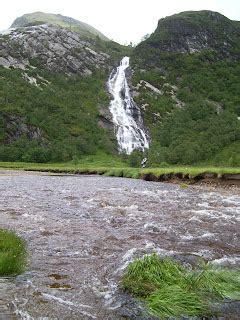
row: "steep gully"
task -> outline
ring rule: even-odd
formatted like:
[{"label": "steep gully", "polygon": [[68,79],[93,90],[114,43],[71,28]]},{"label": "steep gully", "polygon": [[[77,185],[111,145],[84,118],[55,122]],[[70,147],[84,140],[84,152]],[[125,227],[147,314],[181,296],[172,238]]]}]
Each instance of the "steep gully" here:
[{"label": "steep gully", "polygon": [[[177,185],[151,182],[142,180],[94,176],[53,175],[27,172],[0,171],[0,227],[13,229],[27,241],[29,254],[29,264],[27,272],[15,278],[2,278],[0,282],[0,320],[19,319],[84,319],[114,320],[127,319],[150,320],[151,317],[142,317],[139,305],[118,288],[120,278],[127,265],[133,259],[156,251],[162,256],[173,256],[189,263],[198,256],[216,263],[235,267],[240,265],[239,217],[240,196],[238,190],[233,191],[190,186],[186,189],[182,189]],[[239,308],[235,309],[231,306],[225,308],[221,319],[239,319]]]}]

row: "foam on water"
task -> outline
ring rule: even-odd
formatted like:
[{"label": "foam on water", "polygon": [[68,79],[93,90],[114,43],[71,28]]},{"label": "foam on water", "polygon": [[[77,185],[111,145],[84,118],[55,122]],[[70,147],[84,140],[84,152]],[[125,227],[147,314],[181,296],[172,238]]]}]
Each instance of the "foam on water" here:
[{"label": "foam on water", "polygon": [[214,233],[206,232],[200,235],[194,234],[195,235],[189,234],[188,234],[181,236],[181,239],[185,241],[186,240],[195,240],[200,239],[198,240],[203,239],[216,239],[216,235]]},{"label": "foam on water", "polygon": [[240,265],[240,258],[239,256],[233,257],[227,257],[225,256],[219,259],[216,259],[210,262],[217,265],[229,266],[228,265],[236,266],[234,265]]}]

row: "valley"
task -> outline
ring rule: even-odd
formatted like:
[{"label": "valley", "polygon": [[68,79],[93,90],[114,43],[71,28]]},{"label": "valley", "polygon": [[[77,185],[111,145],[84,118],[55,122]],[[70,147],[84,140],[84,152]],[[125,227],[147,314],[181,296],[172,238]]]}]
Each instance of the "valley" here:
[{"label": "valley", "polygon": [[[240,125],[240,23],[211,10],[182,12],[160,19],[155,29],[137,44],[121,45],[107,37],[93,26],[63,15],[35,12],[18,17],[7,30],[0,32],[0,247],[0,320],[58,319],[120,319],[154,320],[166,315],[165,319],[203,319],[237,320],[239,316],[239,289]],[[123,282],[133,274],[139,263],[140,269],[137,280]],[[186,275],[180,287],[178,282],[182,268],[186,268]],[[5,229],[9,231],[9,245],[6,245]],[[148,263],[146,271],[141,268],[146,259]],[[166,281],[161,265],[166,265]],[[191,301],[198,301],[193,307]]]}]

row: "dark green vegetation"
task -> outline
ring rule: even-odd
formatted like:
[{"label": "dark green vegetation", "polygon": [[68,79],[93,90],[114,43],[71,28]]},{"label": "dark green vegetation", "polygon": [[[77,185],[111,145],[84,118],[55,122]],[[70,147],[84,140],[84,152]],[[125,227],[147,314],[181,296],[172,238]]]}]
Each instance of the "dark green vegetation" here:
[{"label": "dark green vegetation", "polygon": [[29,71],[28,74],[37,78],[37,74],[49,82],[47,85],[42,84],[40,87],[35,87],[22,78],[20,70],[9,70],[4,68],[0,68],[0,138],[1,142],[0,151],[0,161],[9,161],[43,162],[54,161],[69,161],[76,155],[79,157],[83,155],[96,153],[97,150],[101,150],[107,153],[114,153],[115,139],[112,133],[98,126],[99,112],[100,107],[104,105],[108,105],[108,98],[105,89],[105,80],[107,75],[100,72],[87,77],[74,76],[70,77],[63,74],[53,73],[42,70],[37,70]]},{"label": "dark green vegetation", "polygon": [[135,85],[142,80],[147,81],[162,91],[162,95],[157,95],[141,86],[137,100],[140,105],[147,103],[146,111],[144,113],[146,125],[149,127],[153,141],[149,156],[151,163],[156,165],[162,162],[188,164],[198,163],[204,161],[211,163],[235,166],[240,166],[240,121],[236,118],[240,116],[240,98],[239,94],[240,80],[240,65],[239,61],[240,45],[240,27],[239,22],[230,20],[219,14],[207,11],[187,12],[161,19],[157,29],[148,39],[141,43],[134,49],[132,58],[135,70],[133,81]]},{"label": "dark green vegetation", "polygon": [[238,300],[240,297],[239,291],[240,287],[240,275],[239,271],[216,268],[210,265],[202,265],[190,271],[186,269],[176,262],[172,260],[159,258],[156,254],[148,256],[144,256],[143,259],[138,259],[129,265],[127,271],[123,277],[121,285],[123,289],[144,301],[150,314],[154,315],[162,319],[170,317],[191,316],[206,316],[214,313],[211,309],[214,303],[220,303],[226,298]]},{"label": "dark green vegetation", "polygon": [[14,233],[15,232],[0,229],[0,276],[14,275],[19,274],[24,271],[26,263],[26,253],[25,242]]}]

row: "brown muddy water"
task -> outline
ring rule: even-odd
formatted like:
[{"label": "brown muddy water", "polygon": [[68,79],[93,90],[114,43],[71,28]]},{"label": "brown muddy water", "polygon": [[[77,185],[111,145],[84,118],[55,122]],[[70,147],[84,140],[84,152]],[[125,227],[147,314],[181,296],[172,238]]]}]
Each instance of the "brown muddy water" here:
[{"label": "brown muddy water", "polygon": [[240,200],[239,191],[232,191],[195,186],[184,189],[177,185],[121,178],[90,176],[53,175],[7,171],[0,171],[0,227],[12,228],[27,241],[29,254],[28,270],[23,274],[15,278],[0,278],[0,319],[140,319],[139,311],[141,307],[118,289],[119,278],[130,261],[145,254],[156,252],[163,256],[170,255],[179,256],[183,253],[198,255],[208,260],[212,260],[216,263],[235,267],[240,265],[240,244],[239,240]]}]

